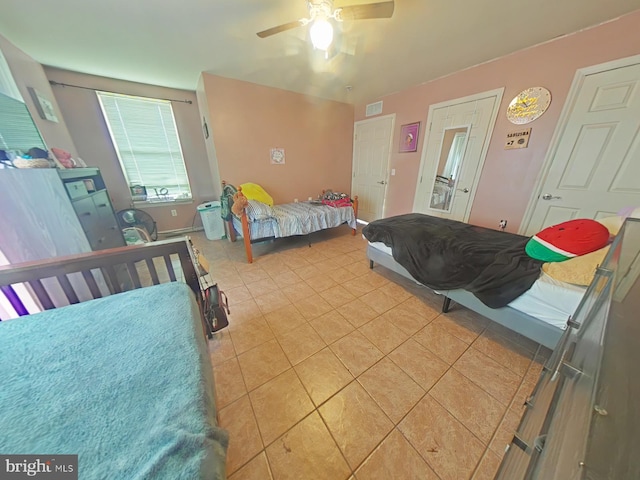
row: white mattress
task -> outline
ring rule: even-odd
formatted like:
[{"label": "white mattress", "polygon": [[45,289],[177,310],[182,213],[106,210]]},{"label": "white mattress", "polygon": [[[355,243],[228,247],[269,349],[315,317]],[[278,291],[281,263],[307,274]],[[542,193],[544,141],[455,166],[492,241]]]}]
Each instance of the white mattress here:
[{"label": "white mattress", "polygon": [[[564,330],[569,316],[573,315],[587,288],[555,280],[542,271],[540,277],[530,289],[508,305],[513,308]],[[369,242],[370,245],[380,251],[392,256],[392,249],[381,242]]]},{"label": "white mattress", "polygon": [[[391,256],[392,256],[392,249],[382,242],[368,242],[369,244],[370,245],[378,250]],[[363,237],[366,241],[366,238],[363,234]]]}]

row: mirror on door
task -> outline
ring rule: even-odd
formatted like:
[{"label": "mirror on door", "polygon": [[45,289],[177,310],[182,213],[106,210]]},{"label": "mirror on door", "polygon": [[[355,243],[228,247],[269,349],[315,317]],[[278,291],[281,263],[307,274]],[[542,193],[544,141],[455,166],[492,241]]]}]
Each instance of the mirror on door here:
[{"label": "mirror on door", "polygon": [[461,170],[462,162],[467,145],[470,126],[462,126],[445,128],[438,162],[436,169],[433,186],[431,194],[430,207],[431,209],[449,212],[451,208],[457,181]]}]

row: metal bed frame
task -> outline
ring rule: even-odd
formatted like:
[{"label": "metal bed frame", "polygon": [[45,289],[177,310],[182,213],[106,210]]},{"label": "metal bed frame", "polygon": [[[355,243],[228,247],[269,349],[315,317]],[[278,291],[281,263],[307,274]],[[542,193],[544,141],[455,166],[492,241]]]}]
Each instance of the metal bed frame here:
[{"label": "metal bed frame", "polygon": [[[494,309],[487,307],[471,293],[461,289],[435,292],[444,296],[442,310],[444,314],[449,311],[451,300],[471,310],[476,312],[497,323],[553,350],[565,330],[559,328],[510,307],[505,307]],[[417,283],[417,282],[406,269],[396,262],[392,256],[375,248],[368,244],[367,249],[367,256],[372,270],[376,263]]]}]

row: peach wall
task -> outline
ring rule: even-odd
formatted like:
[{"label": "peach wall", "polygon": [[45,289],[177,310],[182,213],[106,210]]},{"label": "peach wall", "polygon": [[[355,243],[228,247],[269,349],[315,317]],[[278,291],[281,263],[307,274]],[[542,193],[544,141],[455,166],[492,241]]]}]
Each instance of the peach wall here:
[{"label": "peach wall", "polygon": [[[396,175],[390,178],[386,212],[388,216],[411,212],[425,134],[425,127],[429,105],[505,86],[504,95],[473,205],[469,223],[495,228],[500,219],[508,219],[508,231],[517,232],[540,171],[554,131],[577,69],[633,55],[640,54],[640,10],[611,22],[516,53],[382,98],[384,102],[382,114],[396,113],[396,126],[394,136],[394,145],[398,144],[400,125],[422,120],[418,151],[414,153],[392,153],[390,168],[396,168]],[[519,128],[506,120],[506,108],[513,97],[522,89],[540,85],[551,90],[552,103],[544,115],[529,125],[532,129],[528,149],[504,150],[503,145],[507,133]],[[356,105],[355,121],[364,119],[365,105]]]},{"label": "peach wall", "polygon": [[[204,86],[206,93],[213,137],[221,179],[236,185],[247,182],[259,183],[270,193],[276,203],[292,202],[295,197],[305,201],[309,196],[315,197],[324,189],[330,188],[336,191],[350,192],[351,178],[353,126],[354,120],[352,105],[316,98],[278,89],[203,73]],[[270,160],[270,148],[285,148],[285,165],[271,165]]]},{"label": "peach wall", "polygon": [[[128,185],[123,174],[95,93],[92,89],[106,90],[125,94],[182,100],[192,100],[192,104],[172,102],[173,111],[186,165],[193,196],[193,202],[138,207],[148,212],[157,223],[159,231],[182,229],[201,225],[200,219],[196,212],[196,205],[215,199],[220,196],[215,189],[205,147],[200,115],[195,92],[161,87],[95,76],[48,67],[44,69],[49,79],[57,82],[83,86],[90,89],[54,86],[54,92],[77,147],[79,156],[90,166],[100,167],[115,209],[119,210],[130,206],[131,199]],[[177,210],[177,217],[171,216],[171,209]]]},{"label": "peach wall", "polygon": [[[42,66],[28,55],[23,52],[0,34],[0,48],[11,70],[12,75],[25,102],[33,120],[48,148],[56,147],[61,148],[77,156],[77,151],[51,87]],[[54,122],[40,118],[27,87],[33,87],[52,103],[59,122]]]}]

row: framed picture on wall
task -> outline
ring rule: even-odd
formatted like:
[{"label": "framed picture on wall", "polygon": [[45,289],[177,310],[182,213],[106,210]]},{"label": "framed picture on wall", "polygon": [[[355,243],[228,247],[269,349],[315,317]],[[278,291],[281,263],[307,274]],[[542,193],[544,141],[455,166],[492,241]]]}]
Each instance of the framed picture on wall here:
[{"label": "framed picture on wall", "polygon": [[409,152],[417,152],[418,138],[420,127],[421,122],[416,122],[414,123],[402,125],[401,130],[399,150],[400,153]]},{"label": "framed picture on wall", "polygon": [[145,186],[137,185],[133,185],[135,186],[130,186],[131,196],[133,201],[146,201],[147,199],[147,191]]},{"label": "framed picture on wall", "polygon": [[284,148],[273,148],[271,149],[270,150],[270,158],[271,164],[280,165],[284,165],[285,163],[285,152]]},{"label": "framed picture on wall", "polygon": [[35,89],[31,87],[27,87],[28,90],[33,100],[39,115],[43,119],[58,123],[58,120],[52,102],[45,97],[39,92]]}]

